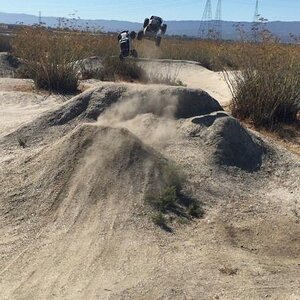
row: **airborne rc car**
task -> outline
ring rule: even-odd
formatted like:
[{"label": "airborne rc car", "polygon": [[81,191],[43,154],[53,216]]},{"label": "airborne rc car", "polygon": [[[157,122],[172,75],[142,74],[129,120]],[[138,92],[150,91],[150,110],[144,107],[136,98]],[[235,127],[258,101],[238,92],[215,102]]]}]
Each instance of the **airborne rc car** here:
[{"label": "airborne rc car", "polygon": [[167,28],[167,24],[163,24],[163,22],[162,18],[155,16],[151,16],[149,20],[149,18],[144,19],[143,30],[139,31],[137,37],[138,40],[142,40],[143,38],[147,38],[154,39],[155,41],[156,46],[160,47],[162,35],[166,33]]},{"label": "airborne rc car", "polygon": [[118,40],[120,48],[120,53],[119,57],[121,61],[122,60],[127,57],[131,56],[135,58],[139,57],[138,56],[138,54],[136,50],[132,48],[132,40],[135,39],[136,35],[136,32],[133,31],[129,33],[129,31],[122,31],[118,36]]}]

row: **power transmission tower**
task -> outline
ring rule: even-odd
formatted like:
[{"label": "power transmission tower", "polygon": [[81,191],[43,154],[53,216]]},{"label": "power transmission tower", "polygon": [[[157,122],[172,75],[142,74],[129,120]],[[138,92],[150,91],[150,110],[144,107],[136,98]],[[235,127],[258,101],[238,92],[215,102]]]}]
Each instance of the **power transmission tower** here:
[{"label": "power transmission tower", "polygon": [[40,27],[42,24],[42,18],[41,11],[39,11],[39,20],[38,23]]},{"label": "power transmission tower", "polygon": [[222,39],[222,0],[218,0],[217,5],[215,17],[214,24],[215,38],[219,40]]},{"label": "power transmission tower", "polygon": [[257,42],[258,40],[258,34],[260,27],[260,23],[259,6],[259,0],[256,0],[255,10],[253,19],[252,30],[253,38],[254,42]]},{"label": "power transmission tower", "polygon": [[206,3],[202,18],[198,32],[198,35],[203,39],[210,38],[211,33],[213,29],[212,28],[212,11],[211,0],[207,0]]},{"label": "power transmission tower", "polygon": [[259,22],[259,16],[260,18],[259,11],[259,0],[256,0],[255,13],[254,11],[253,23],[255,23]]}]

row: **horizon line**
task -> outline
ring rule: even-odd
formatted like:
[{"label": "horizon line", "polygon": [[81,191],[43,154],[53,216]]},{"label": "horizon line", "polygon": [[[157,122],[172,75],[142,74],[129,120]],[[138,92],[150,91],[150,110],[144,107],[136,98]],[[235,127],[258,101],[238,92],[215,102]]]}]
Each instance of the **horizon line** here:
[{"label": "horizon line", "polygon": [[[104,20],[102,21],[113,21],[124,22],[137,23],[141,23],[143,22],[118,19],[104,19],[98,18],[100,19],[81,18],[80,16],[75,19],[81,20],[92,21]],[[39,18],[39,15],[32,14],[19,12],[10,12],[0,11],[0,13],[15,15],[24,15]],[[200,22],[204,20],[188,19],[181,19],[179,20],[171,19],[169,20],[164,20],[167,22],[180,22],[184,21],[189,22],[187,21],[194,22]],[[59,18],[72,19],[72,17],[57,16],[47,15],[42,15],[42,18]],[[253,21],[241,20],[229,20],[223,19],[220,21],[229,22],[235,22],[240,23],[242,22],[253,23]],[[268,22],[300,22],[300,20],[268,20]],[[209,21],[213,21],[216,19],[211,19],[213,20],[207,20]]]}]

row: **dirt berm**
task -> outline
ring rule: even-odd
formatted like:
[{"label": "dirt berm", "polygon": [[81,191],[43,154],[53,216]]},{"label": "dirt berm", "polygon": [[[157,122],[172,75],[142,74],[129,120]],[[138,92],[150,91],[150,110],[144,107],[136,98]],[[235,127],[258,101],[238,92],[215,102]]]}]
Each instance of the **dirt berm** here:
[{"label": "dirt berm", "polygon": [[[299,299],[300,291],[300,230],[299,225],[300,159],[267,139],[245,129],[239,122],[223,111],[219,104],[205,92],[181,87],[146,86],[135,84],[99,84],[12,132],[0,138],[0,299],[222,299]],[[151,218],[152,209],[144,202],[145,195],[172,185],[173,179],[169,171],[175,166],[184,173],[186,180],[183,184],[183,191],[200,204],[206,214],[201,218],[190,219],[183,217],[166,216],[173,231],[166,231],[154,224]],[[19,138],[24,138],[24,148],[20,147]]]}]

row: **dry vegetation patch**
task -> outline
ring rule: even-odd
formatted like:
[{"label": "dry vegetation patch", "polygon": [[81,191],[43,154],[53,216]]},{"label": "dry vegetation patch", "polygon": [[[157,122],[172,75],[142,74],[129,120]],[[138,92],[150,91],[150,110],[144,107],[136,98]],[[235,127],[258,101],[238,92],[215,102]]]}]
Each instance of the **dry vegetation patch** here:
[{"label": "dry vegetation patch", "polygon": [[240,50],[236,55],[234,59],[239,71],[235,72],[225,72],[233,97],[233,101],[231,107],[232,114],[242,120],[249,120],[256,127],[264,127],[270,129],[274,129],[278,124],[283,123],[289,124],[298,122],[299,118],[300,104],[300,52],[299,46],[282,45],[276,43],[266,44],[248,45],[240,44]]},{"label": "dry vegetation patch", "polygon": [[64,93],[68,93],[77,91],[78,83],[78,66],[75,62],[84,57],[86,50],[82,43],[77,42],[85,37],[83,36],[58,32],[52,32],[42,28],[27,27],[20,30],[13,42],[13,50],[14,54],[22,59],[23,65],[19,72],[20,76],[34,79],[35,83],[38,88],[50,90]]},{"label": "dry vegetation patch", "polygon": [[0,52],[7,52],[11,50],[11,40],[9,36],[3,36],[5,35],[1,36],[0,34]]}]

